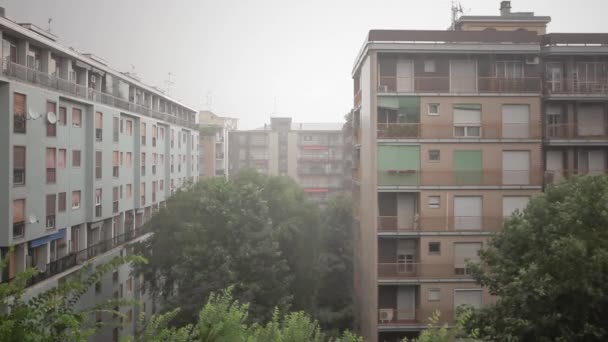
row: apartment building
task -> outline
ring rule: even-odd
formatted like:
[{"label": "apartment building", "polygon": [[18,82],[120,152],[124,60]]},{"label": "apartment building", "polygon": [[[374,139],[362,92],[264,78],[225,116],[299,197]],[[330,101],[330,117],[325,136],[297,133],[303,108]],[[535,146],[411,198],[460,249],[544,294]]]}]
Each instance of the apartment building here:
[{"label": "apartment building", "polygon": [[[111,256],[128,253],[130,243],[146,237],[142,226],[176,189],[198,177],[198,128],[195,122],[197,111],[169,97],[161,91],[143,83],[135,75],[117,72],[96,55],[79,53],[57,43],[57,37],[31,24],[19,24],[3,16],[0,20],[2,63],[0,70],[0,106],[7,115],[0,116],[0,157],[4,162],[0,168],[0,179],[7,180],[0,185],[0,248],[4,257],[14,245],[8,267],[2,270],[0,281],[8,282],[28,267],[36,267],[40,272],[28,283],[27,298],[55,286],[87,262],[98,264],[108,260]],[[78,305],[85,308],[113,297],[144,299],[146,295],[137,288],[140,281],[131,274],[129,266],[125,266],[113,274],[109,275],[86,294]],[[133,332],[139,312],[138,306],[123,308],[128,319],[124,327],[101,332],[97,340],[110,341]],[[97,320],[110,320],[114,318],[100,315]]]},{"label": "apartment building", "polygon": [[342,123],[294,123],[290,117],[273,117],[270,124],[254,130],[244,131],[234,131],[230,133],[229,161],[230,173],[235,173],[242,169],[251,168],[261,173],[271,175],[287,175],[296,180],[314,200],[324,201],[330,193],[344,191],[344,150],[342,128]]},{"label": "apartment building", "polygon": [[198,121],[200,134],[199,147],[200,169],[200,177],[205,178],[218,176],[223,177],[227,176],[228,164],[228,154],[229,146],[228,136],[229,132],[237,129],[238,119],[226,117],[222,117],[210,111],[200,111]]},{"label": "apartment building", "polygon": [[353,163],[355,226],[357,230],[355,248],[355,286],[357,297],[358,326],[366,341],[395,341],[404,336],[413,336],[423,329],[434,310],[440,310],[442,322],[452,322],[458,306],[465,304],[477,307],[492,303],[495,299],[473,281],[466,263],[478,260],[477,251],[485,246],[489,235],[501,229],[504,219],[527,205],[529,199],[548,185],[573,174],[605,174],[608,137],[606,131],[608,88],[608,34],[546,33],[550,18],[529,12],[512,13],[510,1],[502,1],[498,16],[461,16],[450,31],[371,30],[353,68],[354,90],[353,135],[355,147]]}]

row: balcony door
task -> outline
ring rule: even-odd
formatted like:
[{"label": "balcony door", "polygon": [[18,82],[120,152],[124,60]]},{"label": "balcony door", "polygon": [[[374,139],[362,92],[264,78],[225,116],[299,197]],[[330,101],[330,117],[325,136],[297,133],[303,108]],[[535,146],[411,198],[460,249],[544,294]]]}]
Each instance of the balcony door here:
[{"label": "balcony door", "polygon": [[397,92],[401,92],[406,93],[414,91],[414,71],[413,62],[410,60],[398,60],[396,68],[397,80]]},{"label": "balcony door", "polygon": [[415,287],[411,286],[399,286],[397,294],[397,320],[415,320],[415,313],[416,299],[415,301],[416,294]]},{"label": "balcony door", "polygon": [[563,178],[564,172],[564,151],[560,150],[547,150],[546,155],[546,161],[547,177],[549,177],[547,180],[548,183],[553,183],[558,181]]},{"label": "balcony door", "polygon": [[450,92],[457,93],[470,93],[477,92],[477,68],[476,61],[472,60],[450,60]]},{"label": "balcony door", "polygon": [[601,103],[590,103],[588,104],[582,104],[577,107],[577,132],[579,136],[601,136],[605,135],[604,105]]},{"label": "balcony door", "polygon": [[548,62],[546,65],[546,82],[547,88],[550,93],[558,93],[562,92],[562,85],[563,81],[562,70],[563,70],[562,63],[558,62]]},{"label": "balcony door", "polygon": [[396,260],[397,258],[397,268],[398,274],[411,274],[415,273],[416,249],[416,241],[409,239],[402,240],[398,240],[397,251]]},{"label": "balcony door", "polygon": [[578,171],[581,173],[585,173],[593,175],[603,175],[606,168],[606,158],[604,150],[582,150],[578,152]]},{"label": "balcony door", "polygon": [[411,230],[415,228],[416,202],[416,197],[414,193],[399,193],[397,199],[397,225],[399,230]]}]

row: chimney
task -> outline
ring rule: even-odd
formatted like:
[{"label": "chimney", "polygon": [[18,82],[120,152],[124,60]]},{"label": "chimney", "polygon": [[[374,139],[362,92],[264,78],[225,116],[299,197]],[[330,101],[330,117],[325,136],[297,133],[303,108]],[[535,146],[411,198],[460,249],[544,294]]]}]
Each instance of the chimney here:
[{"label": "chimney", "polygon": [[500,12],[501,16],[508,16],[511,12],[511,6],[510,1],[502,1],[501,3]]}]

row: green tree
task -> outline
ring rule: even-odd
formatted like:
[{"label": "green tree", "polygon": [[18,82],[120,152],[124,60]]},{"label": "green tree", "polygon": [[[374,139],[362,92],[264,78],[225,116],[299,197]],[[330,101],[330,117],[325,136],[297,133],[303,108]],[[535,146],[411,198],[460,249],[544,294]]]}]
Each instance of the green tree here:
[{"label": "green tree", "polygon": [[474,268],[477,280],[498,298],[496,304],[484,308],[476,312],[467,327],[478,329],[482,338],[499,341],[608,341],[608,226],[608,177],[586,176],[572,179],[547,188],[546,192],[532,199],[525,211],[515,215],[505,225],[504,230],[492,239],[487,249],[480,253],[482,264]]},{"label": "green tree", "polygon": [[165,299],[165,309],[181,308],[173,321],[177,324],[194,323],[201,306],[212,292],[234,285],[234,295],[242,302],[250,302],[251,319],[262,321],[270,319],[275,306],[285,311],[289,306],[292,298],[288,290],[292,280],[287,263],[281,253],[277,240],[277,233],[273,230],[267,202],[263,198],[261,188],[253,183],[238,183],[221,179],[210,179],[193,185],[189,190],[178,193],[167,202],[167,208],[162,210],[149,221],[148,225],[155,234],[137,249],[150,260],[148,264],[141,268],[151,288]]},{"label": "green tree", "polygon": [[451,326],[447,324],[439,325],[441,313],[437,309],[429,319],[429,323],[426,328],[426,329],[421,332],[418,338],[411,339],[405,338],[402,342],[451,342],[455,341],[464,342],[469,342],[478,341],[478,333],[476,329],[467,334],[465,331],[465,326],[471,319],[473,312],[471,308],[462,308],[458,311],[458,315],[455,323]]},{"label": "green tree", "polygon": [[[93,335],[100,326],[91,320],[92,314],[98,311],[105,311],[114,312],[109,308],[129,302],[115,300],[106,302],[87,310],[77,311],[75,305],[88,289],[100,280],[102,276],[128,262],[141,263],[146,262],[143,258],[135,256],[126,257],[117,257],[105,264],[94,267],[90,265],[85,265],[64,283],[38,295],[29,300],[24,299],[25,290],[27,281],[37,272],[32,267],[17,275],[13,281],[0,284],[0,341],[15,342],[44,341],[87,341],[89,337]],[[8,257],[2,261],[2,268],[6,267]]]},{"label": "green tree", "polygon": [[353,261],[352,204],[350,198],[345,195],[337,195],[330,198],[322,214],[322,242],[320,291],[317,299],[318,309],[316,316],[325,331],[340,332],[351,328],[354,317],[353,308]]}]

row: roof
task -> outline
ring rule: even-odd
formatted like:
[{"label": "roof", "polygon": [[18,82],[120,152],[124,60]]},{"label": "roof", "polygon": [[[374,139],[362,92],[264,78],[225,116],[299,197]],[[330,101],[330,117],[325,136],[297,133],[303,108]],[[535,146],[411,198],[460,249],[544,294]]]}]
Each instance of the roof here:
[{"label": "roof", "polygon": [[494,16],[490,15],[470,16],[468,15],[459,17],[456,22],[458,23],[470,21],[510,21],[523,22],[521,21],[530,22],[536,22],[547,23],[551,21],[551,16],[535,16],[533,12],[520,12],[518,13],[511,13],[507,15],[500,15]]},{"label": "roof", "polygon": [[376,42],[465,42],[488,43],[538,43],[538,36],[536,32],[530,31],[456,31],[434,30],[370,30],[365,43]]},{"label": "roof", "polygon": [[[341,131],[344,123],[291,123],[290,131]],[[264,125],[266,126],[256,128],[250,131],[272,131],[271,125]]]}]

